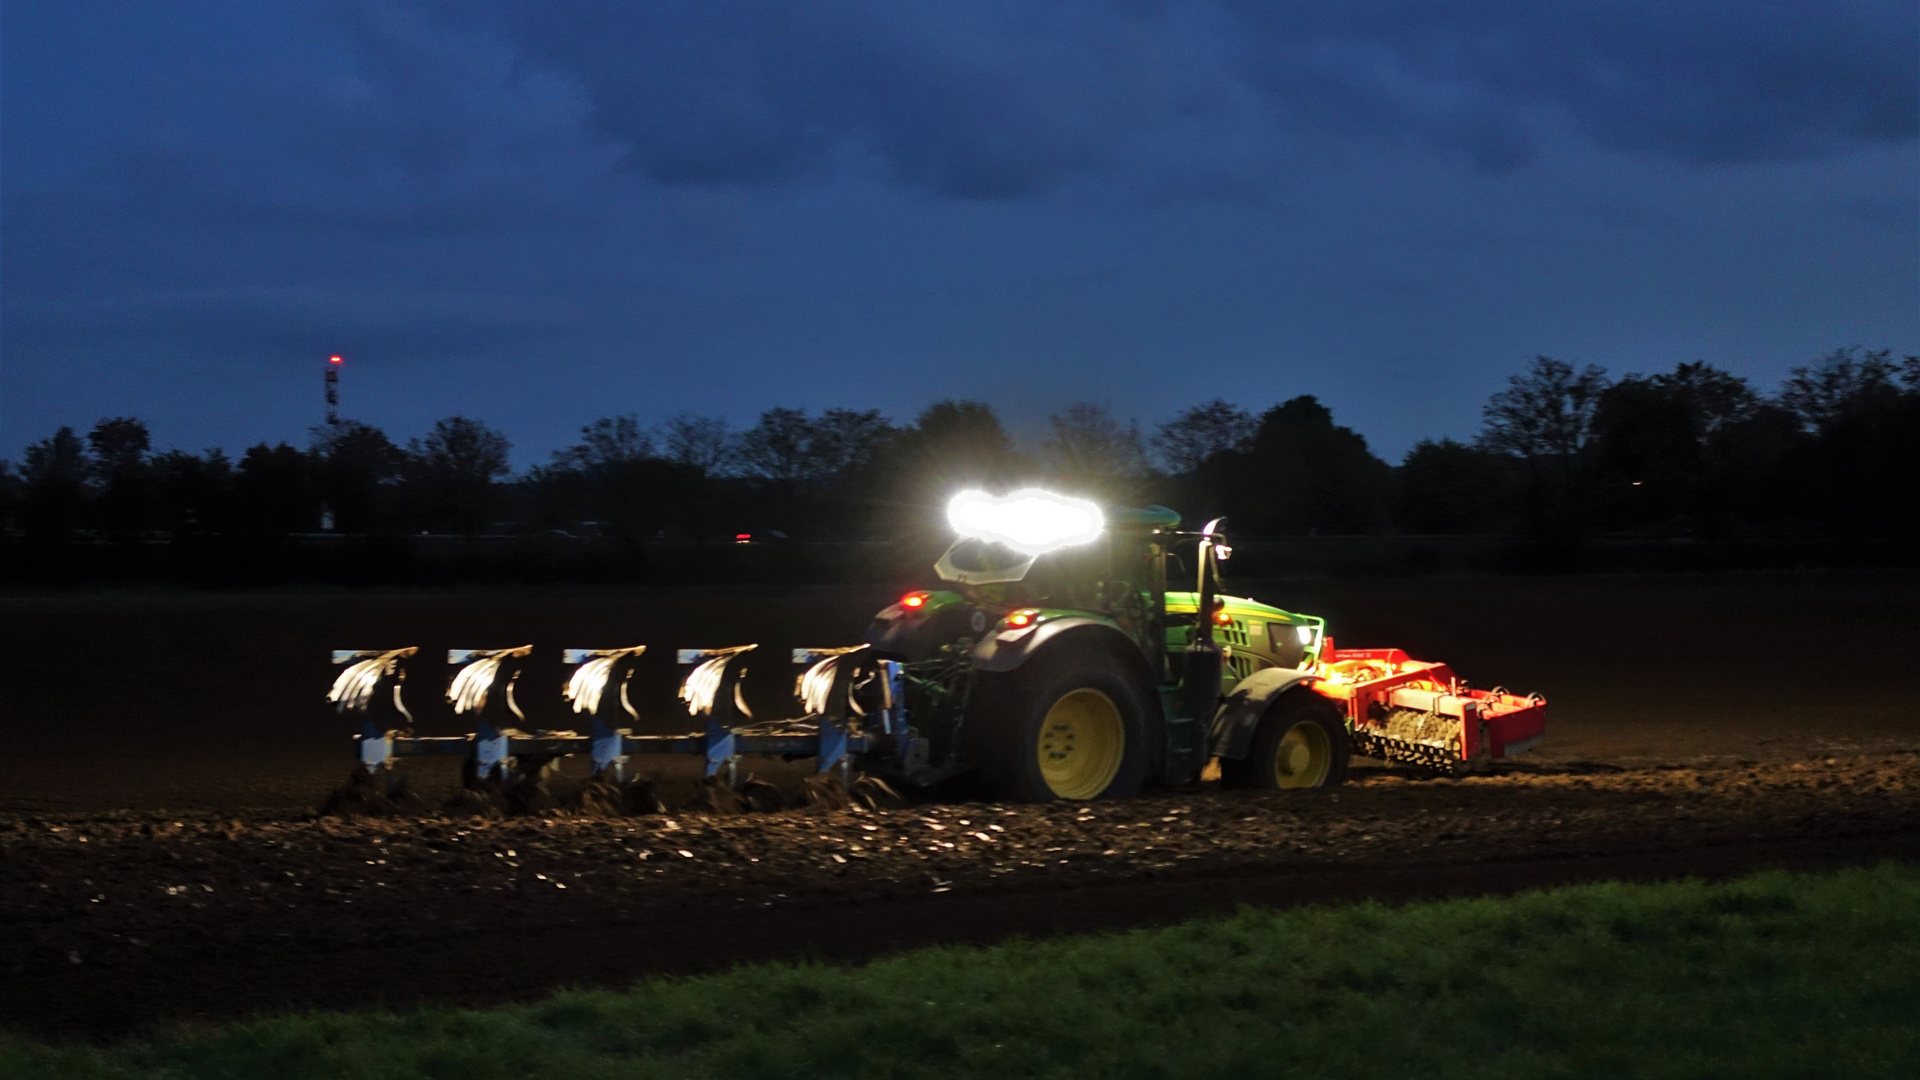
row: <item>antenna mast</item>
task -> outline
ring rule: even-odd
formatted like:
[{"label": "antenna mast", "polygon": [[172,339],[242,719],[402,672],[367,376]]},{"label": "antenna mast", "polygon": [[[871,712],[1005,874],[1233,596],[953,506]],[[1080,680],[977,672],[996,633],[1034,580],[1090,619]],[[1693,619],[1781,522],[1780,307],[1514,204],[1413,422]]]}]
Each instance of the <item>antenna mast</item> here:
[{"label": "antenna mast", "polygon": [[339,402],[338,385],[339,370],[342,364],[342,357],[338,355],[331,355],[328,361],[325,372],[325,388],[326,422],[329,427],[337,427],[340,423],[338,406]]}]

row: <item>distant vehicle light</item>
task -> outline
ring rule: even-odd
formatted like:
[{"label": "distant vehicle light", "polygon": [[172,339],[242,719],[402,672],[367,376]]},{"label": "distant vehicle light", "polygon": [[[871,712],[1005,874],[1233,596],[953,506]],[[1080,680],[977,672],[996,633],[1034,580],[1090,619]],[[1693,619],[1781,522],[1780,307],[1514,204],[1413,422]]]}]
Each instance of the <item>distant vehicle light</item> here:
[{"label": "distant vehicle light", "polygon": [[928,594],[924,592],[911,592],[902,597],[898,605],[909,611],[916,611],[924,608],[928,599]]},{"label": "distant vehicle light", "polygon": [[1095,503],[1038,489],[1022,489],[1002,498],[977,490],[966,490],[955,495],[948,505],[948,521],[961,536],[1000,544],[1022,554],[1038,555],[1066,547],[1086,544],[1098,538],[1104,529],[1104,514]]},{"label": "distant vehicle light", "polygon": [[752,539],[752,534],[748,533],[737,533],[734,538],[736,543],[749,543]]}]

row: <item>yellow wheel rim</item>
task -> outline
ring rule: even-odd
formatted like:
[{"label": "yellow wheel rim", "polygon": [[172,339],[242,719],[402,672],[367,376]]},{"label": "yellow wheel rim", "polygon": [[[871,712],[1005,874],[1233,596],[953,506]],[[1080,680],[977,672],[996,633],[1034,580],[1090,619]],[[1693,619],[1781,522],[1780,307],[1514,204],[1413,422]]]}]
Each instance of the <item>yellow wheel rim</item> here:
[{"label": "yellow wheel rim", "polygon": [[1118,773],[1125,748],[1125,728],[1119,711],[1110,698],[1096,690],[1083,688],[1064,695],[1051,706],[1042,723],[1037,746],[1042,779],[1057,798],[1076,800],[1093,799],[1105,791]]},{"label": "yellow wheel rim", "polygon": [[1326,733],[1318,724],[1303,720],[1290,728],[1279,741],[1272,764],[1276,787],[1283,789],[1319,787],[1323,785],[1330,769],[1332,757],[1330,742]]}]

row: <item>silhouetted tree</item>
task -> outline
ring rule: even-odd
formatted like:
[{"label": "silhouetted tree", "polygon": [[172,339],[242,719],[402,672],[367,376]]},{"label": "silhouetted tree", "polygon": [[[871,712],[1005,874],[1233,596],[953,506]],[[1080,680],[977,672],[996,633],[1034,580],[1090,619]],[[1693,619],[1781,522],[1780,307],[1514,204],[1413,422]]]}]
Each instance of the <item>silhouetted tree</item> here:
[{"label": "silhouetted tree", "polygon": [[931,472],[956,486],[961,482],[994,485],[1009,484],[1030,470],[1030,465],[1018,452],[1013,441],[990,406],[979,401],[947,399],[926,407],[905,434],[899,450],[917,472]]},{"label": "silhouetted tree", "polygon": [[4,535],[19,527],[20,506],[23,495],[21,481],[10,462],[0,458],[0,542],[4,542]]},{"label": "silhouetted tree", "polygon": [[681,534],[694,538],[705,538],[713,534],[726,477],[734,467],[736,459],[736,441],[723,418],[681,413],[666,421],[660,432],[664,455],[675,467],[670,493],[672,524]]},{"label": "silhouetted tree", "polygon": [[96,493],[94,501],[95,518],[104,533],[119,543],[131,543],[151,525],[153,495],[148,456],[151,444],[150,433],[143,422],[131,417],[119,417],[100,420],[88,434],[91,456],[89,474]]},{"label": "silhouetted tree", "polygon": [[[1242,407],[1218,399],[1190,408],[1158,426],[1154,444],[1162,464],[1171,474],[1158,482],[1155,498],[1179,509],[1196,521],[1220,515],[1236,504],[1234,485],[1240,481],[1240,462],[1250,450],[1259,422]],[[1235,522],[1235,526],[1251,526],[1251,522]]]},{"label": "silhouetted tree", "polygon": [[1813,363],[1791,369],[1779,395],[1781,404],[1800,418],[1806,429],[1817,434],[1829,429],[1850,413],[1877,402],[1883,402],[1899,394],[1902,368],[1892,360],[1891,350],[1863,351],[1858,345],[1837,349],[1816,359]]},{"label": "silhouetted tree", "polygon": [[481,531],[489,520],[496,501],[495,481],[508,475],[510,445],[506,437],[478,420],[456,415],[436,422],[425,438],[409,440],[407,486],[411,508],[429,528],[471,536]]},{"label": "silhouetted tree", "polygon": [[1234,527],[1240,532],[1294,534],[1354,534],[1373,530],[1385,525],[1391,484],[1390,467],[1371,453],[1362,435],[1333,422],[1331,412],[1310,394],[1278,404],[1262,415],[1251,446],[1245,453],[1223,455],[1221,463],[1233,477],[1229,507]]},{"label": "silhouetted tree", "polygon": [[1734,523],[1805,524],[1815,518],[1809,438],[1796,415],[1773,400],[1762,399],[1748,418],[1717,433],[1716,452],[1725,458],[1724,490],[1718,495],[1732,508],[1729,516]]},{"label": "silhouetted tree", "polygon": [[321,505],[314,483],[313,459],[299,450],[283,442],[273,446],[258,444],[246,450],[235,471],[234,488],[235,519],[240,531],[262,537],[283,537],[292,533],[312,532],[318,528]]},{"label": "silhouetted tree", "polygon": [[726,420],[718,417],[703,417],[688,413],[681,413],[667,420],[663,427],[663,444],[666,457],[677,464],[697,471],[704,476],[718,476],[724,474],[734,461],[735,445]]},{"label": "silhouetted tree", "polygon": [[968,488],[1009,489],[1034,478],[1038,470],[1019,450],[991,407],[979,401],[949,399],[934,403],[921,412],[912,425],[898,431],[889,442],[875,472],[877,505],[867,529],[874,534],[912,537],[918,542],[946,536],[944,508],[955,492]]},{"label": "silhouetted tree", "polygon": [[380,429],[350,419],[337,426],[315,430],[313,453],[316,461],[315,481],[319,495],[333,516],[333,527],[339,532],[360,533],[377,531],[397,524],[397,501],[407,464],[406,454]]},{"label": "silhouetted tree", "polygon": [[1225,451],[1246,451],[1258,427],[1255,418],[1243,408],[1220,399],[1186,409],[1171,420],[1158,425],[1153,443],[1164,469],[1176,475],[1193,473],[1215,454]]},{"label": "silhouetted tree", "polygon": [[810,536],[861,537],[873,535],[875,519],[898,495],[887,488],[892,474],[886,463],[900,432],[876,410],[828,409],[816,420],[809,455],[813,487],[807,512]]},{"label": "silhouetted tree", "polygon": [[762,496],[754,501],[753,510],[745,516],[760,523],[759,527],[791,532],[795,529],[795,518],[800,509],[801,487],[809,471],[808,450],[811,427],[804,410],[775,406],[763,412],[755,425],[742,433],[736,443],[735,458],[743,474],[754,481]]},{"label": "silhouetted tree", "polygon": [[557,492],[569,492],[578,505],[576,520],[587,519],[605,522],[617,538],[632,545],[658,531],[665,516],[678,467],[656,456],[651,437],[641,429],[634,415],[601,419],[581,430],[581,442],[555,454],[553,464],[541,476]]},{"label": "silhouetted tree", "polygon": [[152,461],[160,523],[176,538],[201,534],[229,532],[235,527],[232,501],[235,478],[232,464],[221,449],[213,448],[200,457],[174,449],[155,456]]},{"label": "silhouetted tree", "polygon": [[1437,440],[1422,439],[1409,450],[1395,476],[1394,522],[1403,532],[1432,535],[1496,534],[1504,532],[1514,524],[1508,502],[1515,488],[1510,458],[1448,438]]},{"label": "silhouetted tree", "polygon": [[867,467],[895,433],[893,426],[878,410],[836,409],[827,409],[811,426],[806,443],[806,465],[809,479],[818,484],[831,484],[843,482]]},{"label": "silhouetted tree", "polygon": [[1599,480],[1605,484],[1614,513],[1625,520],[1643,524],[1672,519],[1686,522],[1696,538],[1717,539],[1726,535],[1736,495],[1734,474],[1742,463],[1733,454],[1743,444],[1737,433],[1754,419],[1762,402],[1743,379],[1701,362],[1679,364],[1672,373],[1646,376],[1631,373],[1600,394],[1593,421],[1593,457]]},{"label": "silhouetted tree", "polygon": [[1126,500],[1139,488],[1138,482],[1150,471],[1136,421],[1121,423],[1105,406],[1089,402],[1076,402],[1050,417],[1051,433],[1042,451],[1051,472],[1085,494],[1098,494],[1114,500]]},{"label": "silhouetted tree", "polygon": [[556,454],[579,468],[589,471],[617,469],[651,458],[654,450],[652,439],[639,425],[635,414],[602,418],[582,428],[580,441],[572,447]]},{"label": "silhouetted tree", "polygon": [[1588,463],[1586,453],[1591,439],[1594,414],[1607,383],[1605,370],[1593,365],[1577,370],[1567,363],[1538,355],[1524,372],[1509,377],[1507,388],[1493,395],[1483,410],[1483,429],[1476,443],[1484,449],[1511,456],[1525,463],[1528,482],[1528,508],[1535,535],[1543,539],[1573,540],[1585,532]]},{"label": "silhouetted tree", "polygon": [[755,426],[740,434],[733,459],[761,496],[755,518],[789,532],[801,526],[816,534],[823,530],[845,532],[850,524],[849,504],[865,501],[849,487],[856,477],[866,477],[874,460],[896,432],[877,410],[828,409],[817,419],[809,419],[803,410],[778,407],[764,411]]},{"label": "silhouetted tree", "polygon": [[1781,404],[1795,415],[1813,439],[1804,454],[1811,482],[1809,502],[1830,526],[1846,536],[1895,537],[1912,544],[1920,527],[1920,469],[1920,361],[1894,362],[1889,350],[1872,352],[1850,347],[1835,350],[1809,365],[1793,368],[1781,391]]},{"label": "silhouetted tree", "polygon": [[741,435],[737,443],[736,458],[744,472],[748,475],[786,485],[797,485],[808,472],[808,446],[811,428],[804,410],[775,406],[762,413],[757,423]]},{"label": "silhouetted tree", "polygon": [[53,435],[29,445],[25,451],[20,471],[22,483],[22,525],[30,544],[41,548],[61,546],[68,542],[79,525],[83,511],[88,464],[84,443],[71,427],[62,426]]}]

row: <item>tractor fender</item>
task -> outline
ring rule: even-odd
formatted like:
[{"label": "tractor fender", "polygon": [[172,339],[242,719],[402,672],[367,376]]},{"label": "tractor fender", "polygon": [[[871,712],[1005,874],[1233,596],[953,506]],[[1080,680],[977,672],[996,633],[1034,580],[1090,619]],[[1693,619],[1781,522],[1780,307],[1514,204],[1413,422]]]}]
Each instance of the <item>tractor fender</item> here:
[{"label": "tractor fender", "polygon": [[1088,616],[1066,616],[1044,620],[1029,628],[1017,630],[1002,630],[986,635],[972,651],[972,666],[981,672],[1003,673],[1016,670],[1048,643],[1067,635],[1089,643],[1097,643],[1122,657],[1139,657],[1140,650],[1130,637],[1106,620]]},{"label": "tractor fender", "polygon": [[1312,692],[1308,687],[1314,676],[1310,671],[1282,668],[1267,668],[1255,672],[1235,685],[1215,714],[1209,736],[1214,755],[1224,759],[1239,760],[1248,754],[1257,726],[1270,707],[1282,696],[1290,692]]}]

